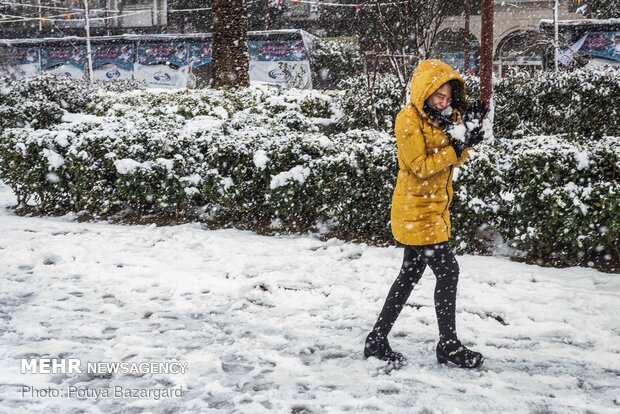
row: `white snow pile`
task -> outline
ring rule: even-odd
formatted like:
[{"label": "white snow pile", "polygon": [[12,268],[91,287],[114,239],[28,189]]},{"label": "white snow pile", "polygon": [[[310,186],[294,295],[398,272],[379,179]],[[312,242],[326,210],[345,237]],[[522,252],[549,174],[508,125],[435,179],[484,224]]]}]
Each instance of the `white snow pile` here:
[{"label": "white snow pile", "polygon": [[[0,412],[5,413],[456,413],[617,413],[620,409],[620,277],[582,268],[557,269],[518,264],[502,258],[459,256],[461,271],[457,308],[459,333],[464,343],[487,356],[482,369],[470,371],[437,365],[433,355],[437,333],[432,296],[435,278],[428,270],[414,291],[392,333],[391,345],[409,358],[409,364],[396,371],[376,359],[362,359],[363,342],[400,267],[403,249],[370,247],[331,239],[325,242],[309,237],[265,237],[237,230],[210,231],[196,224],[172,227],[132,226],[74,222],[69,218],[33,218],[12,216],[5,207],[14,202],[14,196],[4,185],[0,189],[0,322],[1,348]],[[77,358],[82,366],[90,362],[138,364],[168,362],[188,363],[185,373],[20,373],[22,359]],[[114,389],[150,395],[142,398],[114,398]],[[159,399],[154,390],[180,390],[178,394]]]},{"label": "white snow pile", "polygon": [[254,155],[253,157],[253,161],[255,165],[258,169],[263,170],[265,169],[269,160],[269,158],[265,150],[257,150]]},{"label": "white snow pile", "polygon": [[270,187],[272,190],[282,186],[286,186],[289,182],[293,181],[297,181],[298,183],[303,184],[311,173],[310,169],[301,165],[297,165],[288,171],[281,172],[274,176],[273,175],[270,183]]}]

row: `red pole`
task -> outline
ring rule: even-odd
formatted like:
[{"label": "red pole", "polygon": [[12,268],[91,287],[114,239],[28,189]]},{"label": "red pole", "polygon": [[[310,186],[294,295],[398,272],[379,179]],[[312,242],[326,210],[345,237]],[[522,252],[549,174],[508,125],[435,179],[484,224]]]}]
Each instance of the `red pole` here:
[{"label": "red pole", "polygon": [[489,104],[492,94],[493,51],[493,0],[482,0],[481,31],[481,48],[480,81],[480,92],[481,100],[487,105]]},{"label": "red pole", "polygon": [[469,60],[470,48],[470,0],[464,0],[464,10],[465,24],[464,31],[465,29],[464,48],[464,73],[468,75],[470,64]]}]

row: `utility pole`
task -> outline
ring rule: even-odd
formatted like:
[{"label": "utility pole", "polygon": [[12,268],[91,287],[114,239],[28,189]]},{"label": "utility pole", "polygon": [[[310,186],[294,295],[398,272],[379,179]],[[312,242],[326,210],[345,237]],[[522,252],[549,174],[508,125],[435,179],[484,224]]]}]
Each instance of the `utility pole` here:
[{"label": "utility pole", "polygon": [[156,28],[157,29],[157,33],[159,33],[159,28],[158,30],[159,22],[159,16],[157,0],[154,0],[151,12],[151,17],[153,24]]},{"label": "utility pole", "polygon": [[469,60],[470,50],[470,0],[464,0],[464,10],[465,24],[464,31],[465,29],[464,48],[464,73],[468,75],[470,64]]},{"label": "utility pole", "polygon": [[38,0],[38,4],[39,22],[39,32],[41,35],[42,31],[42,7],[41,0]]},{"label": "utility pole", "polygon": [[110,36],[110,24],[108,16],[109,14],[109,6],[110,0],[106,0],[105,2],[104,15],[105,21],[104,19],[105,24],[104,22],[105,27],[106,35]]},{"label": "utility pole", "polygon": [[554,9],[554,63],[555,71],[559,70],[559,31],[559,22],[558,24],[559,16],[559,0],[555,0]]},{"label": "utility pole", "polygon": [[269,28],[269,0],[264,0],[264,30],[268,30]]},{"label": "utility pole", "polygon": [[481,47],[480,70],[480,92],[481,100],[488,106],[490,102],[492,94],[493,53],[493,0],[482,0],[481,31]]},{"label": "utility pole", "polygon": [[90,22],[89,13],[88,0],[84,0],[85,10],[85,23],[86,37],[87,53],[87,57],[89,77],[90,82],[94,81],[93,80],[93,65],[91,49],[90,34]]}]

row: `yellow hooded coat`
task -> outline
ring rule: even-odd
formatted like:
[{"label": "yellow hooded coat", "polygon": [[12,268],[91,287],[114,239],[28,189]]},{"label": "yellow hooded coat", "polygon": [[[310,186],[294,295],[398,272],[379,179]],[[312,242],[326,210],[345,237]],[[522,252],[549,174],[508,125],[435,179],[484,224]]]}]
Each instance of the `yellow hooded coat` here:
[{"label": "yellow hooded coat", "polygon": [[450,66],[438,60],[424,60],[417,66],[412,78],[410,101],[398,114],[395,123],[395,133],[398,149],[398,176],[392,199],[391,214],[391,229],[396,240],[405,245],[426,245],[444,242],[450,238],[451,229],[449,208],[453,195],[452,181],[453,169],[461,165],[467,156],[466,152],[458,158],[446,135],[428,116],[423,109],[425,101],[441,86],[452,79],[461,82],[462,101],[465,99],[465,85],[461,76]]}]

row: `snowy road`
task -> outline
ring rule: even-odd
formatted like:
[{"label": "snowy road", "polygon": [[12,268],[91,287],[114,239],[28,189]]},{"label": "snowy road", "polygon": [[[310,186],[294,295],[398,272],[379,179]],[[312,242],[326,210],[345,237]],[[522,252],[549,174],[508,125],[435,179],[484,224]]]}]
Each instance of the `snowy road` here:
[{"label": "snowy road", "polygon": [[[393,330],[392,346],[410,358],[407,367],[386,373],[382,362],[360,358],[364,339],[399,268],[403,249],[371,247],[332,240],[326,243],[310,237],[264,237],[236,230],[208,231],[195,224],[175,227],[127,226],[73,222],[65,218],[21,218],[10,215],[4,207],[15,202],[11,193],[2,185],[0,195],[0,412],[5,413],[538,413],[620,413],[620,277],[580,268],[552,269],[514,263],[502,258],[459,256],[462,271],[458,306],[458,329],[464,342],[487,356],[484,368],[472,371],[439,366],[433,358],[437,327],[432,305],[433,275],[427,271]],[[114,362],[188,362],[185,374],[20,374],[20,359],[45,357]],[[70,387],[91,393],[115,389],[182,389],[182,395],[168,398],[122,398],[67,395]]]}]

